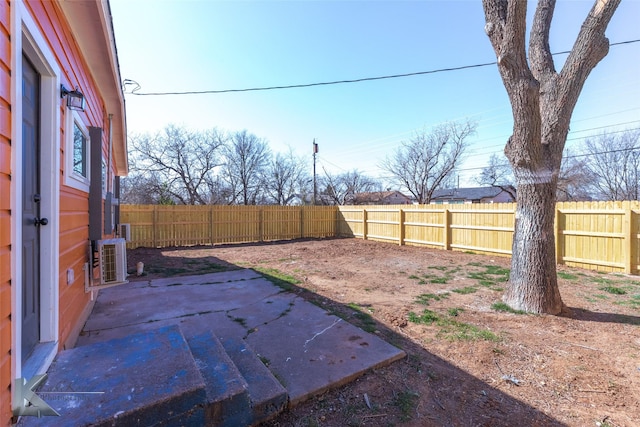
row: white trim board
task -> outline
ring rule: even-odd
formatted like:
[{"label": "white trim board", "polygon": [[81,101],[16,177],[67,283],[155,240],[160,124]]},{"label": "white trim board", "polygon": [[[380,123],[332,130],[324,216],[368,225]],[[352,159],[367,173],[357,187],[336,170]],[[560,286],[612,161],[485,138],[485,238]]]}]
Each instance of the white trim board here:
[{"label": "white trim board", "polygon": [[22,0],[15,0],[11,6],[12,62],[11,94],[12,112],[11,120],[13,147],[11,157],[11,164],[14,178],[11,183],[11,207],[14,226],[12,230],[11,275],[13,284],[22,284],[22,247],[17,243],[22,241],[22,205],[20,196],[22,192],[22,114],[21,110],[22,88],[22,54],[26,55],[41,75],[40,145],[41,173],[41,216],[49,219],[49,224],[41,229],[41,266],[40,301],[41,308],[40,343],[32,358],[22,365],[22,336],[22,286],[12,286],[11,302],[12,308],[12,380],[22,377],[23,371],[31,373],[44,373],[58,351],[59,319],[59,293],[58,289],[59,271],[60,129],[60,68],[48,44]]}]

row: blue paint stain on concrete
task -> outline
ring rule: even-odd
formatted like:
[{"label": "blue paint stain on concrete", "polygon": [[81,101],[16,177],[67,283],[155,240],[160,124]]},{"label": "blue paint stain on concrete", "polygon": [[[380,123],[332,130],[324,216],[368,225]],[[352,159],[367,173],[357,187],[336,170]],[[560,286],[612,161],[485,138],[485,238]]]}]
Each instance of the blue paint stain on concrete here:
[{"label": "blue paint stain on concrete", "polygon": [[[46,401],[46,396],[61,396],[60,392],[91,392],[103,394],[77,395],[76,401],[57,398],[48,402],[62,417],[28,418],[23,419],[22,425],[71,425],[75,426],[109,424],[128,425],[183,425],[183,420],[189,419],[189,425],[204,425],[195,421],[204,420],[205,384],[178,326],[174,325],[109,341],[77,348],[60,353],[49,370],[47,381],[39,391]],[[58,392],[54,395],[45,392]]]}]

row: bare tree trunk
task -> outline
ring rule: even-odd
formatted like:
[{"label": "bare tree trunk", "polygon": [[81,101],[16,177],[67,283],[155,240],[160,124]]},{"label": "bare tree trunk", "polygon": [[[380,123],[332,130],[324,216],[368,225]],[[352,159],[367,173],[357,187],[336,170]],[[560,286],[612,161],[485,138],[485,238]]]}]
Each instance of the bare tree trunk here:
[{"label": "bare tree trunk", "polygon": [[564,147],[572,113],[585,81],[591,71],[608,52],[609,43],[603,33],[621,0],[596,0],[579,33],[576,41],[560,72],[556,72],[549,44],[550,28],[556,0],[539,0],[529,38],[529,56],[525,52],[527,3],[523,0],[483,0],[486,21],[485,30],[497,55],[498,68],[511,103],[514,121],[513,132],[504,150],[513,170],[517,186],[517,206],[513,249],[511,279],[503,300],[514,308],[537,313],[559,314],[563,306],[557,283],[553,220],[556,189]]},{"label": "bare tree trunk", "polygon": [[552,181],[547,183],[533,184],[520,184],[517,188],[518,201],[516,213],[516,221],[512,247],[512,258],[510,278],[510,282],[503,298],[504,302],[514,308],[531,312],[557,314],[562,310],[563,304],[557,284],[555,246],[553,227],[556,182]]}]

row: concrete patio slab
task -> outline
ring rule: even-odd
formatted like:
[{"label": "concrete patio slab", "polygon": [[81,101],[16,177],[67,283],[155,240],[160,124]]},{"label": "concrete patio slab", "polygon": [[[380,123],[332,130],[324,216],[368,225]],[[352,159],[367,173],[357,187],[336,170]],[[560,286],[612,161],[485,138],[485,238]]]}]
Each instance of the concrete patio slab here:
[{"label": "concrete patio slab", "polygon": [[238,269],[229,271],[192,276],[173,277],[157,279],[154,279],[149,282],[151,286],[169,286],[176,283],[183,285],[192,285],[217,284],[227,282],[234,282],[246,280],[250,280],[263,277],[260,274],[250,269]]},{"label": "concrete patio slab", "polygon": [[[114,394],[129,396],[141,386],[136,376],[143,372],[154,379],[169,378],[178,375],[200,376],[193,399],[188,395],[183,406],[177,405],[169,417],[160,406],[159,413],[165,417],[162,425],[253,425],[312,395],[348,382],[368,370],[404,357],[404,352],[289,292],[285,292],[252,270],[237,270],[221,273],[137,282],[101,291],[72,355],[61,354],[50,370],[50,388],[62,381],[61,370],[69,375],[67,366],[83,365],[73,377],[87,389],[110,388]],[[111,413],[128,414],[132,407],[119,399],[108,405],[97,405],[90,410],[93,417]],[[149,358],[144,365],[128,363],[128,358]],[[165,399],[152,392],[145,404],[154,405],[148,400]],[[139,425],[150,425],[158,420],[141,418]],[[117,386],[110,383],[112,370],[118,374]],[[140,417],[147,417],[147,408],[139,408]],[[79,426],[90,418],[77,420]],[[127,344],[129,354],[120,349]],[[196,394],[200,402],[194,405]]]},{"label": "concrete patio slab", "polygon": [[244,325],[247,331],[252,331],[279,318],[284,316],[291,311],[292,307],[298,302],[305,301],[291,292],[281,292],[274,294],[255,302],[244,305],[228,311],[229,317]]},{"label": "concrete patio slab", "polygon": [[401,350],[388,344],[376,336],[366,332],[302,299],[297,298],[286,314],[269,323],[263,325],[247,336],[246,340],[252,345],[256,352],[269,361],[269,367],[283,383],[287,389],[291,404],[295,404],[328,388],[344,384],[354,379],[368,370],[403,358],[406,354]]},{"label": "concrete patio slab", "polygon": [[[114,328],[208,313],[232,310],[253,303],[280,292],[278,288],[263,278],[243,279],[237,281],[209,282],[210,277],[204,278],[200,286],[195,286],[193,276],[175,277],[170,285],[158,286],[138,287],[135,282],[101,291],[93,311],[85,325],[83,331],[91,331]],[[190,285],[182,285],[185,281]]]}]

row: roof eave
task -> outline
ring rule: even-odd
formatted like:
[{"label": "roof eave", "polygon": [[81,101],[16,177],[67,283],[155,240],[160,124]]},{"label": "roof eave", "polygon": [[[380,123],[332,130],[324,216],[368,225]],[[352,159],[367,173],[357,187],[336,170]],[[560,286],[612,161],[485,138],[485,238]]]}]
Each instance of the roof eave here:
[{"label": "roof eave", "polygon": [[109,1],[105,0],[80,1],[76,0],[61,0],[59,3],[77,43],[88,66],[91,75],[95,81],[106,108],[107,114],[112,115],[112,136],[115,173],[119,176],[126,176],[128,171],[125,101],[123,93]]}]

